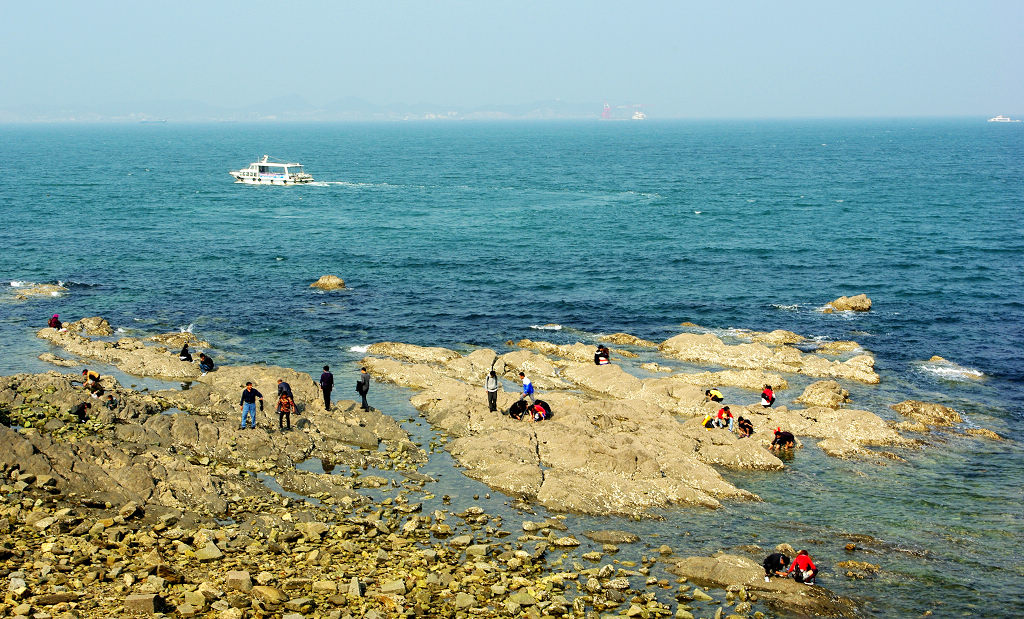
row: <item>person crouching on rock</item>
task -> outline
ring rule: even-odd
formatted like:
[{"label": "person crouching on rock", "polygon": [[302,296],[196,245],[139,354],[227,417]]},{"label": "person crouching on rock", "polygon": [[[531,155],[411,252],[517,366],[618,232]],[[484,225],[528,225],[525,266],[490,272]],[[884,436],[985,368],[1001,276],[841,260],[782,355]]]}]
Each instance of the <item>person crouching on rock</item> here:
[{"label": "person crouching on rock", "polygon": [[716,421],[714,416],[710,413],[705,416],[702,422],[702,426],[706,429],[712,429],[716,427]]},{"label": "person crouching on rock", "polygon": [[762,564],[765,570],[765,582],[769,582],[771,576],[785,577],[789,576],[786,570],[790,563],[790,559],[783,553],[776,552],[769,555],[765,558]]},{"label": "person crouching on rock", "polygon": [[754,431],[753,426],[750,420],[743,417],[744,416],[739,416],[736,424],[739,431],[740,438],[746,438],[751,436]]},{"label": "person crouching on rock", "polygon": [[242,392],[240,402],[242,417],[240,429],[245,429],[247,415],[250,421],[250,428],[255,429],[255,425],[256,399],[259,398],[262,408],[263,398],[261,393],[253,387],[252,382],[247,382],[245,388]]},{"label": "person crouching on rock", "polygon": [[765,385],[761,393],[761,406],[765,408],[769,408],[774,404],[775,398],[773,391],[770,385]]},{"label": "person crouching on rock", "polygon": [[718,403],[724,401],[724,396],[719,390],[715,389],[707,390],[706,389],[705,394],[706,398],[710,401]]},{"label": "person crouching on rock", "polygon": [[734,424],[734,419],[729,407],[730,406],[723,406],[718,412],[715,422],[715,427],[720,428],[727,428],[732,432]]},{"label": "person crouching on rock", "polygon": [[792,573],[794,580],[797,582],[813,586],[815,577],[818,570],[809,555],[807,550],[800,550],[790,566],[788,570],[787,574]]},{"label": "person crouching on rock", "polygon": [[91,407],[91,404],[87,402],[83,402],[75,406],[72,410],[72,414],[75,415],[80,423],[85,421],[88,416],[88,411]]},{"label": "person crouching on rock", "polygon": [[550,407],[544,400],[537,400],[530,408],[532,415],[532,421],[542,421],[548,419],[550,416]]},{"label": "person crouching on rock", "polygon": [[179,360],[191,363],[193,362],[193,358],[189,351],[189,347],[187,342],[183,344],[183,345],[181,350],[179,354]]},{"label": "person crouching on rock", "polygon": [[594,361],[596,365],[605,365],[609,364],[610,352],[608,348],[602,344],[597,346],[597,349],[594,356]]},{"label": "person crouching on rock", "polygon": [[214,363],[211,357],[203,353],[199,353],[199,367],[203,376],[209,372],[213,371],[214,367]]},{"label": "person crouching on rock", "polygon": [[62,327],[62,323],[59,319],[59,314],[55,314],[48,320],[48,327],[53,328],[59,331]]},{"label": "person crouching on rock", "polygon": [[791,432],[783,431],[778,427],[774,432],[774,438],[770,446],[770,450],[775,450],[790,449],[795,447],[795,437]]}]

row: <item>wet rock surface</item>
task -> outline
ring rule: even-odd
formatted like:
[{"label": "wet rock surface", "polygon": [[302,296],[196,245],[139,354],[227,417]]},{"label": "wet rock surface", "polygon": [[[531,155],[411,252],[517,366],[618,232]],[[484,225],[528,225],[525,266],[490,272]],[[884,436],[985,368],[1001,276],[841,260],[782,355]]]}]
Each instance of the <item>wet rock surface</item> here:
[{"label": "wet rock surface", "polygon": [[870,311],[872,304],[871,299],[865,294],[860,294],[852,297],[842,296],[829,302],[824,310],[825,313],[830,313],[834,311],[848,311],[865,312]]},{"label": "wet rock surface", "polygon": [[344,280],[338,276],[332,275],[323,275],[315,282],[309,285],[312,288],[318,288],[327,291],[343,289],[346,287]]}]

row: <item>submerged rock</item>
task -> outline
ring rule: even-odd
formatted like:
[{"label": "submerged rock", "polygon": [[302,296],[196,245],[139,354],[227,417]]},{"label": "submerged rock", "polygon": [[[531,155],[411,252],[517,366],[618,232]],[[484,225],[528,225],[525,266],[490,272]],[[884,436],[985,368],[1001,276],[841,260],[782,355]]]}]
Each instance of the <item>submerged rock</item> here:
[{"label": "submerged rock", "polygon": [[26,300],[34,296],[59,296],[68,290],[66,287],[54,284],[33,284],[31,285],[17,288],[15,294],[15,299],[20,300]]}]

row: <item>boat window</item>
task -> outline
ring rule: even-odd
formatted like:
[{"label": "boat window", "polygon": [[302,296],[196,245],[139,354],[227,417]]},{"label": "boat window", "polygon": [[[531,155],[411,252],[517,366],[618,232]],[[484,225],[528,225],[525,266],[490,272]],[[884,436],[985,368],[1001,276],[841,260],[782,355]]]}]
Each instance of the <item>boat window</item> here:
[{"label": "boat window", "polygon": [[264,174],[268,173],[269,169],[269,167],[264,165],[260,165],[262,166],[259,166],[259,173]]}]

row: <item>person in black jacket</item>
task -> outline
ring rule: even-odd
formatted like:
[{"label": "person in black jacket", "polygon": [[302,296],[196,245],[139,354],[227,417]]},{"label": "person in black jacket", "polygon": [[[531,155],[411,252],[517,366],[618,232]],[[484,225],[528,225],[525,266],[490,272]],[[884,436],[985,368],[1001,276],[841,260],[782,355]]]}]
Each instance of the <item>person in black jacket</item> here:
[{"label": "person in black jacket", "polygon": [[329,370],[329,366],[325,365],[319,380],[319,385],[323,394],[325,410],[330,410],[331,406],[330,396],[333,388],[333,383],[334,379],[333,375]]},{"label": "person in black jacket", "polygon": [[360,377],[356,385],[356,390],[361,396],[362,401],[361,406],[362,410],[369,411],[370,409],[367,400],[367,396],[370,385],[370,378],[365,367],[362,367]]},{"label": "person in black jacket", "polygon": [[242,416],[240,429],[245,429],[247,416],[250,421],[250,428],[255,429],[256,404],[256,399],[260,400],[262,409],[263,396],[259,391],[254,388],[252,382],[247,382],[245,388],[242,392],[240,400],[240,404]]},{"label": "person in black jacket", "polygon": [[768,582],[771,576],[777,576],[786,577],[785,570],[789,566],[790,560],[785,554],[776,552],[769,555],[765,558],[762,564],[765,570],[765,581]]},{"label": "person in black jacket", "polygon": [[183,345],[181,350],[179,354],[180,361],[193,362],[193,358],[189,351],[189,347],[187,342],[183,344]]}]

